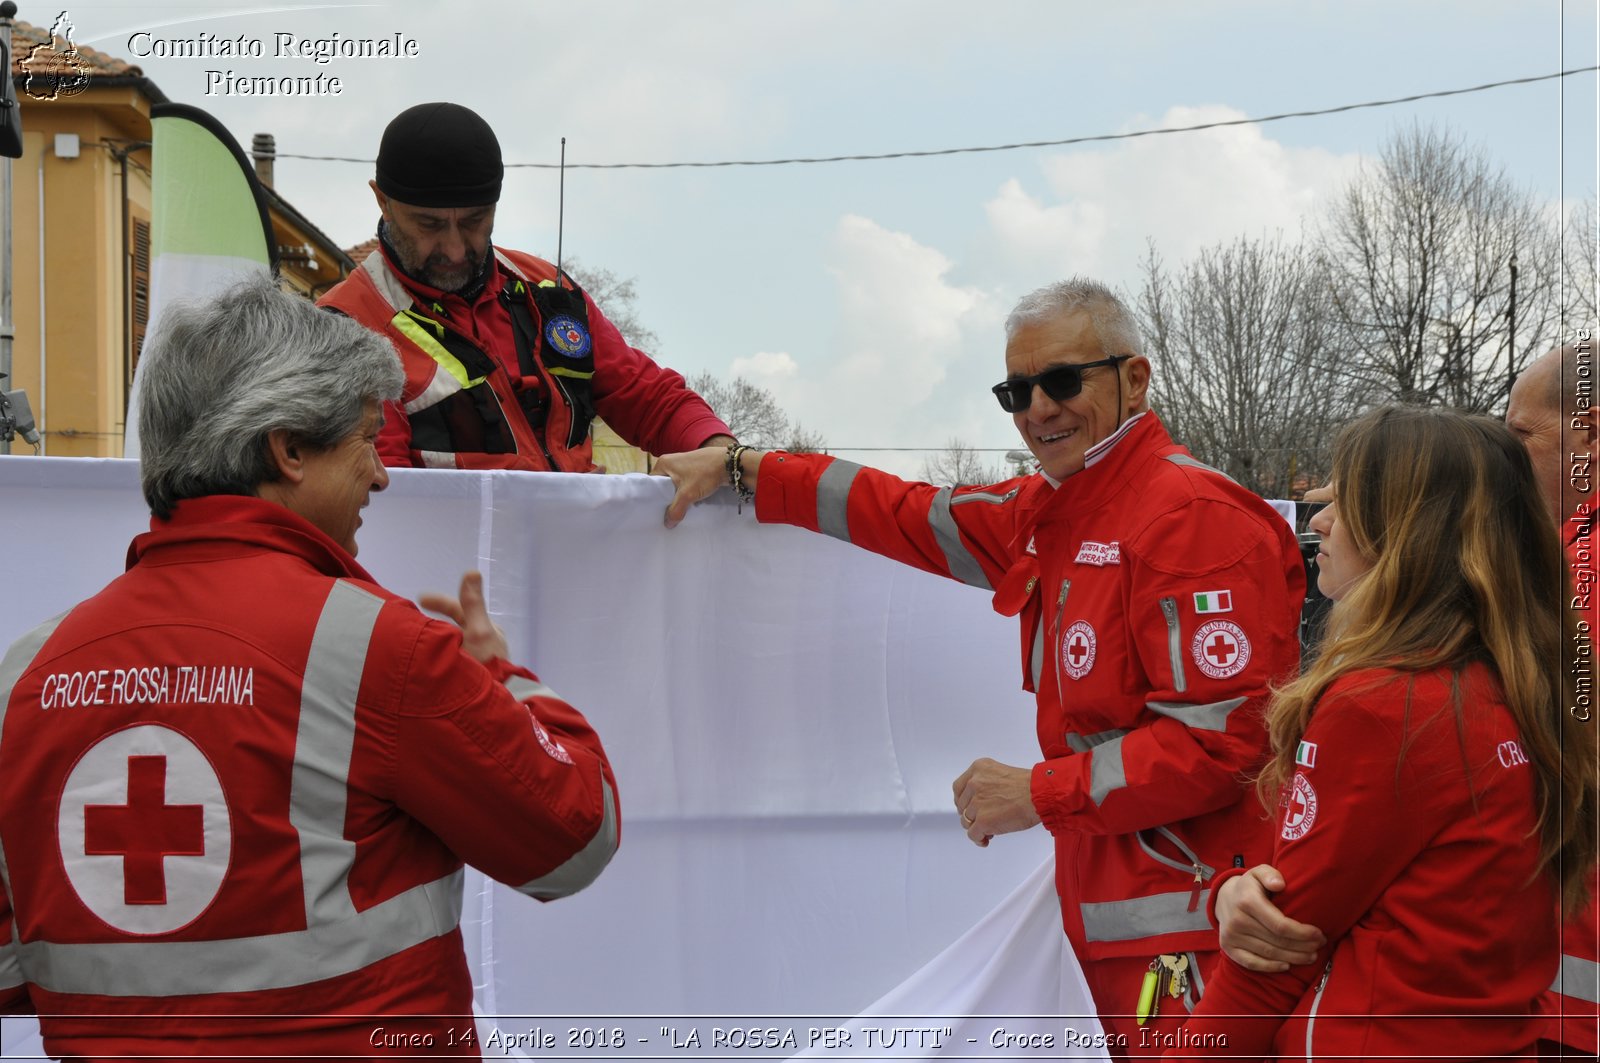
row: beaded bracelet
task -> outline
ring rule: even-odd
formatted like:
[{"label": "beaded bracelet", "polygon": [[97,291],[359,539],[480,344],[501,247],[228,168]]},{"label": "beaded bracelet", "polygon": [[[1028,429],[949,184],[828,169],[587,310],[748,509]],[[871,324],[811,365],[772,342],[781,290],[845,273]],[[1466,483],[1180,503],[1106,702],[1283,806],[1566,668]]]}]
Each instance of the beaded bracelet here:
[{"label": "beaded bracelet", "polygon": [[727,449],[725,466],[729,482],[736,494],[739,502],[738,512],[742,513],[742,507],[744,503],[752,501],[755,492],[744,484],[741,460],[744,453],[750,451],[752,447],[736,444],[730,444]]}]

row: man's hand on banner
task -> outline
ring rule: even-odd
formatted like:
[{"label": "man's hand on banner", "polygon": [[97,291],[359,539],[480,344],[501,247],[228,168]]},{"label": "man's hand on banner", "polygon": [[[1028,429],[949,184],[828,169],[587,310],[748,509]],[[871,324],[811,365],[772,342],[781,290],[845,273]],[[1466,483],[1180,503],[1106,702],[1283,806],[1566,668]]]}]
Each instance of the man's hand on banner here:
[{"label": "man's hand on banner", "polygon": [[1031,770],[1002,764],[989,758],[980,758],[955,780],[953,787],[954,802],[968,837],[979,846],[986,846],[993,836],[1029,829],[1041,822],[1031,797]]}]

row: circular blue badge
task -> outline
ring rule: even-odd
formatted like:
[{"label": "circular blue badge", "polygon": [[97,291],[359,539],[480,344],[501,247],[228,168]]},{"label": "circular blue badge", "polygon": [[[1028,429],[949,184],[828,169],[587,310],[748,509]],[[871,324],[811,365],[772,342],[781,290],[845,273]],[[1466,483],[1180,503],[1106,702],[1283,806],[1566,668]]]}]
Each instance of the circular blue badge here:
[{"label": "circular blue badge", "polygon": [[588,354],[591,348],[591,338],[583,323],[570,316],[560,315],[549,320],[545,327],[545,337],[548,345],[569,358],[579,359]]}]

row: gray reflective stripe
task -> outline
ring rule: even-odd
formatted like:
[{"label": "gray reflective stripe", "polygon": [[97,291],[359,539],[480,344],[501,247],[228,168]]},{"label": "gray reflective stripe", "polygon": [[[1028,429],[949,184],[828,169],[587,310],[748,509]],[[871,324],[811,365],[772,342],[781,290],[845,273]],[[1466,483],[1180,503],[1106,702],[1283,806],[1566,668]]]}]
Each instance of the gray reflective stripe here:
[{"label": "gray reflective stripe", "polygon": [[342,922],[266,936],[206,941],[133,941],[91,944],[32,941],[19,946],[28,981],[50,991],[118,997],[165,997],[205,993],[244,992],[296,986],[347,974],[455,929],[462,910],[462,872],[458,870],[436,881],[412,888]]},{"label": "gray reflective stripe", "polygon": [[513,675],[505,680],[504,684],[513,696],[520,700],[535,696],[560,698],[547,684],[520,676]]},{"label": "gray reflective stripe", "polygon": [[1090,776],[1090,796],[1097,806],[1101,806],[1110,792],[1125,787],[1127,783],[1122,751],[1123,737],[1118,737],[1093,749]]},{"label": "gray reflective stripe", "polygon": [[1600,964],[1572,955],[1562,955],[1556,978],[1550,988],[1550,992],[1592,1003],[1600,1003]]},{"label": "gray reflective stripe", "polygon": [[16,684],[43,647],[45,643],[68,614],[63,613],[43,623],[14,642],[0,661],[0,730],[3,730],[7,707]]},{"label": "gray reflective stripe", "polygon": [[1147,702],[1147,708],[1160,715],[1174,719],[1190,728],[1220,732],[1226,731],[1228,719],[1231,713],[1245,703],[1246,699],[1241,697],[1219,702],[1202,704],[1157,702]]},{"label": "gray reflective stripe", "polygon": [[9,989],[24,983],[18,956],[17,933],[13,919],[12,938],[0,945],[0,989]]},{"label": "gray reflective stripe", "polygon": [[609,862],[617,849],[618,835],[614,795],[611,787],[602,776],[603,800],[603,819],[596,832],[585,848],[554,870],[516,888],[519,892],[544,900],[559,898],[576,893],[594,881]]},{"label": "gray reflective stripe", "polygon": [[1064,737],[1068,747],[1079,753],[1087,752],[1094,747],[1120,738],[1130,733],[1130,729],[1120,728],[1099,732],[1085,736],[1076,732],[1067,732]]},{"label": "gray reflective stripe", "polygon": [[415,397],[404,404],[404,410],[409,415],[432,406],[451,395],[463,390],[461,382],[442,366],[435,363],[435,371],[428,385]]},{"label": "gray reflective stripe", "polygon": [[1036,625],[1032,646],[1030,663],[1032,684],[1036,692],[1039,688],[1042,676],[1042,662],[1045,651],[1044,620],[1041,612]]},{"label": "gray reflective stripe", "polygon": [[1177,465],[1201,469],[1223,477],[1231,482],[1236,482],[1227,474],[1188,455],[1173,454],[1165,456],[1165,460]]},{"label": "gray reflective stripe", "polygon": [[993,589],[980,564],[961,541],[960,533],[950,510],[952,491],[949,487],[938,490],[930,505],[929,521],[952,576],[965,584],[986,589]]},{"label": "gray reflective stripe", "polygon": [[824,470],[817,483],[817,499],[818,531],[846,542],[850,542],[847,513],[848,496],[855,477],[861,471],[861,466],[836,459]]},{"label": "gray reflective stripe", "polygon": [[1015,488],[1004,494],[977,491],[969,492],[951,498],[951,505],[957,505],[970,502],[982,502],[994,504],[1001,504],[1009,502],[1018,495],[1020,488]]},{"label": "gray reflective stripe", "polygon": [[1211,930],[1203,904],[1197,911],[1189,912],[1190,892],[1182,891],[1116,901],[1079,904],[1087,941],[1123,941],[1170,933]]},{"label": "gray reflective stripe", "polygon": [[456,468],[456,454],[448,452],[424,451],[418,452],[425,468],[436,468],[451,469]]},{"label": "gray reflective stripe", "polygon": [[384,600],[343,580],[334,582],[315,629],[303,679],[291,781],[289,820],[299,836],[301,874],[307,926],[337,922],[355,915],[348,887],[348,875],[354,859],[355,845],[344,838],[350,762],[354,743],[356,702],[371,636]]},{"label": "gray reflective stripe", "polygon": [[497,247],[493,247],[493,251],[496,259],[505,270],[517,278],[529,283],[529,279],[514,262]]},{"label": "gray reflective stripe", "polygon": [[395,312],[399,312],[410,308],[413,304],[413,299],[396,277],[389,271],[385,257],[380,250],[376,249],[363,260],[362,266],[370,276],[378,292]]}]

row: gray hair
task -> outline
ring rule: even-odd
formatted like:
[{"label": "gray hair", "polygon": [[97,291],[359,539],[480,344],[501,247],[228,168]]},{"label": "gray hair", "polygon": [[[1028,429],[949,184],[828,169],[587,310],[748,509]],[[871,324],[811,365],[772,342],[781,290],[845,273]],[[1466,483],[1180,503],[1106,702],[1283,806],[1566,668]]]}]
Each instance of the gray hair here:
[{"label": "gray hair", "polygon": [[254,495],[261,484],[278,478],[268,451],[268,434],[280,428],[304,446],[327,449],[359,428],[369,402],[397,399],[402,389],[403,370],[388,339],[343,316],[317,309],[309,300],[281,291],[265,278],[241,283],[208,302],[179,304],[164,309],[157,333],[140,361],[141,488],[154,516],[166,518],[179,500],[217,494]]},{"label": "gray hair", "polygon": [[1137,322],[1125,305],[1112,291],[1099,282],[1076,276],[1033,291],[1020,300],[1004,323],[1008,341],[1023,327],[1037,324],[1060,315],[1081,311],[1088,314],[1105,355],[1127,354],[1142,355],[1144,351]]}]

